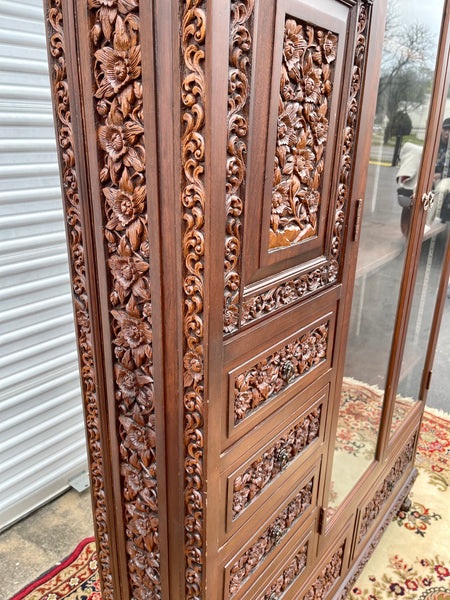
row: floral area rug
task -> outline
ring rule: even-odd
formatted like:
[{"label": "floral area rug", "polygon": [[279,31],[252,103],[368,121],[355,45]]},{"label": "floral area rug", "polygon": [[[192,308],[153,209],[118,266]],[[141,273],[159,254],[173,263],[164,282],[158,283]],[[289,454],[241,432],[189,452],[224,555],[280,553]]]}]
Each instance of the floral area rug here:
[{"label": "floral area rug", "polygon": [[[416,461],[419,473],[410,496],[413,502],[409,510],[398,515],[389,526],[370,560],[346,600],[388,600],[400,598],[407,600],[450,600],[450,414],[444,418],[426,411],[423,420]],[[10,600],[101,600],[100,586],[97,571],[95,544],[92,538],[82,542],[70,557],[16,595]]]},{"label": "floral area rug", "polygon": [[399,598],[406,600],[450,600],[450,415],[438,416],[426,410],[424,415],[416,460],[419,474],[410,494],[412,505],[408,511],[399,513],[389,526],[371,558],[354,586],[347,600],[387,600]]},{"label": "floral area rug", "polygon": [[81,542],[69,557],[12,597],[11,600],[102,600],[100,589],[100,582],[98,577],[96,548],[94,538],[87,538]]}]

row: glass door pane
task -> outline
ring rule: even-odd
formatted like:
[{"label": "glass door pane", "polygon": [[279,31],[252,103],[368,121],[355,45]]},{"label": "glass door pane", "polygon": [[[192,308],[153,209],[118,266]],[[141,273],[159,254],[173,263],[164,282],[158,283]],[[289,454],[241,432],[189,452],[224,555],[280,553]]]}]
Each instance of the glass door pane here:
[{"label": "glass door pane", "polygon": [[442,268],[448,248],[448,230],[450,218],[450,101],[447,93],[447,105],[441,130],[441,134],[434,174],[433,190],[435,197],[434,203],[428,210],[425,228],[421,243],[421,251],[405,348],[402,363],[393,419],[391,425],[391,435],[395,432],[406,415],[420,398],[420,391],[429,337],[431,332],[434,310],[436,303]]},{"label": "glass door pane", "polygon": [[433,0],[426,3],[414,0],[389,0],[382,59],[381,74],[366,191],[349,334],[329,498],[329,515],[333,514],[375,458],[388,367],[402,276],[412,199],[421,160],[431,96],[444,0]]}]

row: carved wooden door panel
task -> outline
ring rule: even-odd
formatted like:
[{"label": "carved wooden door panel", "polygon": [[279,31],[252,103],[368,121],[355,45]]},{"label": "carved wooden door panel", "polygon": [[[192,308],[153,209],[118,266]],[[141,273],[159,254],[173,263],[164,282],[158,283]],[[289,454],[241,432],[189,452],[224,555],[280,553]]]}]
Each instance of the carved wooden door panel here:
[{"label": "carved wooden door panel", "polygon": [[264,600],[333,597],[347,574],[351,557],[354,513],[336,529],[325,551],[318,544],[326,457],[335,406],[335,340],[344,330],[338,302],[346,291],[344,243],[356,210],[352,184],[371,17],[383,9],[367,0],[89,0],[47,0],[50,63],[66,213],[91,465],[91,477],[104,599]]}]

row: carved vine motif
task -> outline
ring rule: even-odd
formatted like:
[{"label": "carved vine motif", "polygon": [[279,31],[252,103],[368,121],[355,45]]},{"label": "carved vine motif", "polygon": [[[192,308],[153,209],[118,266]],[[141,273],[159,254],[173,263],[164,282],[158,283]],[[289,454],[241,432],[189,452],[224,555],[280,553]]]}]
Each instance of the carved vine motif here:
[{"label": "carved vine motif", "polygon": [[202,596],[203,526],[204,495],[203,488],[204,400],[203,330],[204,274],[204,212],[205,208],[204,163],[205,143],[203,131],[205,122],[204,108],[205,88],[204,62],[206,25],[205,4],[202,0],[186,0],[183,4],[181,27],[182,95],[181,99],[182,131],[181,137],[182,185],[181,201],[184,225],[183,240],[184,270],[183,277],[184,305],[184,401],[185,487],[184,491],[185,507],[185,594],[186,600],[197,600]]},{"label": "carved vine motif", "polygon": [[307,593],[303,596],[303,600],[323,600],[335,582],[339,577],[341,573],[344,553],[344,543],[333,555],[330,561],[326,565],[310,587]]},{"label": "carved vine motif", "polygon": [[288,18],[285,23],[279,100],[278,107],[277,140],[275,158],[269,244],[270,249],[293,245],[316,234],[321,197],[321,189],[328,130],[329,100],[332,91],[338,36],[331,32],[327,32],[296,19]]},{"label": "carved vine motif", "polygon": [[335,210],[334,226],[331,250],[331,261],[338,265],[342,245],[346,206],[348,202],[351,181],[354,144],[357,128],[360,95],[366,46],[366,31],[368,23],[369,8],[367,2],[363,2],[360,6],[358,15],[357,34],[350,92],[343,143],[343,151],[341,161],[339,185]]},{"label": "carved vine motif", "polygon": [[227,119],[228,129],[226,184],[226,211],[227,215],[224,270],[224,333],[229,333],[237,329],[238,325],[241,252],[242,237],[241,233],[245,183],[248,128],[248,100],[250,89],[250,81],[254,0],[233,0],[231,4],[228,93],[228,115]]},{"label": "carved vine motif", "polygon": [[276,443],[271,449],[265,452],[260,458],[256,459],[244,473],[236,477],[233,483],[233,518],[237,517],[284,468],[319,436],[321,405],[300,421],[281,438]]},{"label": "carved vine motif", "polygon": [[307,561],[308,547],[308,543],[305,543],[297,553],[294,558],[284,571],[280,575],[277,579],[266,591],[261,597],[261,600],[273,600],[279,597],[293,582],[301,573],[304,569]]},{"label": "carved vine motif", "polygon": [[55,113],[55,122],[58,133],[58,146],[62,175],[65,209],[67,221],[66,225],[69,242],[72,288],[75,310],[75,325],[77,333],[82,390],[85,407],[87,437],[89,453],[92,493],[95,500],[94,518],[98,543],[98,560],[102,583],[102,595],[105,600],[113,600],[114,594],[110,561],[111,554],[104,489],[104,471],[99,426],[99,409],[94,364],[94,357],[91,342],[91,321],[85,273],[86,267],[78,185],[73,144],[73,134],[65,55],[65,43],[61,0],[49,0],[47,13],[50,57],[50,71]]},{"label": "carved vine motif", "polygon": [[409,442],[402,454],[401,454],[384,480],[382,485],[376,492],[372,500],[367,505],[362,516],[359,537],[360,542],[366,534],[372,524],[376,519],[385,504],[392,493],[397,483],[401,478],[407,466],[413,458],[415,442],[415,436]]},{"label": "carved vine motif", "polygon": [[262,534],[252,546],[234,563],[230,570],[229,593],[231,595],[238,591],[242,585],[258,567],[265,558],[281,540],[285,534],[293,524],[307,509],[311,505],[313,490],[313,478],[298,493]]},{"label": "carved vine motif", "polygon": [[327,264],[322,267],[279,285],[259,295],[246,299],[242,304],[241,327],[278,310],[312,294],[336,280],[337,274],[336,265]]},{"label": "carved vine motif", "polygon": [[234,404],[235,424],[246,417],[250,411],[256,408],[265,402],[272,400],[282,389],[298,380],[302,375],[325,360],[327,350],[329,325],[327,323],[311,330],[294,340],[259,363],[236,377],[234,389]]},{"label": "carved vine motif", "polygon": [[91,40],[93,56],[94,102],[97,115],[97,135],[99,150],[99,170],[104,218],[105,247],[108,255],[110,316],[113,339],[115,390],[118,420],[118,429],[128,560],[129,584],[133,598],[156,598],[160,596],[160,550],[159,546],[153,382],[151,303],[149,271],[149,252],[145,171],[145,150],[141,77],[140,22],[137,0],[88,0],[91,23]]},{"label": "carved vine motif", "polygon": [[339,263],[346,207],[348,201],[349,189],[352,172],[352,163],[354,144],[358,121],[358,113],[361,85],[366,49],[366,41],[369,7],[369,2],[362,2],[359,11],[350,95],[347,105],[346,125],[341,160],[338,197],[336,201],[334,222],[330,258],[324,266],[276,286],[261,294],[246,299],[242,304],[241,327],[255,320],[295,302],[337,281],[339,270]]}]

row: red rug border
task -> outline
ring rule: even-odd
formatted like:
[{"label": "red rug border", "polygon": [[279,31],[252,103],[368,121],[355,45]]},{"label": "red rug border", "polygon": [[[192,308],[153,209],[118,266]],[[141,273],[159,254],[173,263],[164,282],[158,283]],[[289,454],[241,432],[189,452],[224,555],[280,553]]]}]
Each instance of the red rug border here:
[{"label": "red rug border", "polygon": [[68,556],[60,563],[56,565],[43,574],[42,574],[35,580],[11,597],[10,600],[21,600],[39,586],[47,582],[57,574],[72,563],[81,553],[84,548],[90,543],[95,542],[95,537],[89,537],[81,541],[72,553]]}]

